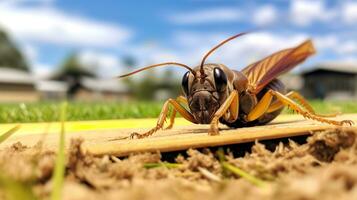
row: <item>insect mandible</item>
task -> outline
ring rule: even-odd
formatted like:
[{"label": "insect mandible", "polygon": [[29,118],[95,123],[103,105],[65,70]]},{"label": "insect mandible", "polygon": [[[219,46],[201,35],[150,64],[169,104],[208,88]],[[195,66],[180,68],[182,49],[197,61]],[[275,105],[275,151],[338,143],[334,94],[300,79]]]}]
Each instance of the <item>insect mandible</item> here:
[{"label": "insect mandible", "polygon": [[223,41],[206,53],[199,66],[192,68],[184,64],[175,62],[168,62],[148,66],[118,77],[123,78],[154,67],[176,65],[188,69],[182,79],[182,89],[185,96],[180,96],[176,99],[168,99],[164,104],[155,127],[143,134],[133,133],[131,137],[141,138],[148,137],[163,128],[165,120],[169,112],[169,106],[173,107],[170,119],[170,123],[166,129],[172,129],[177,111],[184,119],[196,124],[211,124],[208,132],[211,136],[219,134],[219,130],[218,126],[219,122],[233,128],[246,127],[266,124],[271,121],[279,115],[284,107],[286,106],[306,118],[321,122],[339,126],[353,124],[352,120],[345,120],[339,121],[326,118],[335,116],[335,114],[329,115],[323,115],[317,114],[305,99],[298,93],[294,91],[286,92],[283,83],[277,77],[290,70],[310,56],[314,54],[315,50],[311,40],[307,40],[299,45],[295,47],[282,50],[271,55],[246,67],[240,71],[232,70],[222,64],[218,64],[212,63],[208,64],[204,63],[209,55],[227,42],[246,34],[247,33],[240,33],[229,38]]}]

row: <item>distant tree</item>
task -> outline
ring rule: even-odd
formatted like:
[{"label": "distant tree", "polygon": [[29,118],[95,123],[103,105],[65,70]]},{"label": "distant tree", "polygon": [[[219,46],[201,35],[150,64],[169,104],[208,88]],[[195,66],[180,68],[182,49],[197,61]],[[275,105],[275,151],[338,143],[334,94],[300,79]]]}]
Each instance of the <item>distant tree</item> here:
[{"label": "distant tree", "polygon": [[23,55],[22,54],[4,31],[0,30],[0,67],[6,67],[13,68],[25,71],[29,71],[29,68]]},{"label": "distant tree", "polygon": [[53,79],[58,80],[64,81],[68,83],[69,87],[68,93],[68,97],[71,98],[76,94],[81,87],[81,78],[86,77],[95,77],[95,74],[89,70],[82,64],[80,62],[76,53],[72,53],[66,58],[60,68],[59,72],[55,75]]},{"label": "distant tree", "polygon": [[129,55],[124,55],[126,56],[123,56],[122,60],[124,64],[125,67],[129,69],[132,68],[134,68],[137,62],[135,58],[134,57]]},{"label": "distant tree", "polygon": [[159,84],[158,87],[162,89],[166,89],[170,94],[170,96],[175,97],[181,94],[181,86],[179,80],[180,77],[175,77],[175,73],[170,67],[163,72],[162,79]]},{"label": "distant tree", "polygon": [[[128,87],[132,95],[138,100],[153,100],[158,97],[156,95],[160,90],[167,92],[168,96],[175,97],[179,95],[181,91],[180,83],[175,75],[175,72],[171,69],[166,69],[162,74],[154,69],[150,70],[138,74],[136,78],[131,76],[126,78],[118,81],[123,81]],[[125,73],[144,66],[136,66],[136,61],[135,57],[129,56],[122,57],[122,61],[124,64],[125,70],[123,73]]]},{"label": "distant tree", "polygon": [[[133,77],[127,77],[123,79],[119,79],[118,81],[122,82],[128,87],[129,91],[129,93],[133,95],[135,98],[139,99],[141,98],[137,96],[141,96],[139,91],[136,89],[138,85],[138,83],[134,81]],[[125,55],[120,58],[123,64],[124,70],[121,70],[124,72],[122,72],[123,74],[130,71],[135,67],[136,63],[137,63],[135,58],[133,56],[127,55]]]},{"label": "distant tree", "polygon": [[156,72],[155,74],[155,70],[153,70],[149,72],[147,71],[142,73],[141,75],[142,77],[141,78],[131,82],[131,91],[134,95],[135,98],[139,100],[153,100],[154,98],[155,93],[154,92],[157,88],[157,83],[155,78]]},{"label": "distant tree", "polygon": [[[167,95],[174,97],[178,96],[181,92],[181,88],[180,83],[175,75],[175,72],[171,69],[167,69],[163,72],[159,72],[152,68],[151,70],[143,72],[139,74],[134,77],[130,76],[122,80],[128,87],[135,98],[139,100],[153,100],[158,98],[158,92],[163,92]],[[123,58],[123,62],[126,70],[124,73],[129,72],[135,70],[132,68],[139,68],[144,66],[135,67],[136,60],[132,57],[128,56]]]}]

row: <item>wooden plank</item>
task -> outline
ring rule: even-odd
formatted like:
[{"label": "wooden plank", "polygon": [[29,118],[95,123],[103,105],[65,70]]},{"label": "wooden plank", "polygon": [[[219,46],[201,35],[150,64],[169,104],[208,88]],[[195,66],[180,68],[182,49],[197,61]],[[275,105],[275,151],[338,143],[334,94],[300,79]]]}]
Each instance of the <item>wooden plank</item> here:
[{"label": "wooden plank", "polygon": [[[117,127],[126,127],[126,124],[115,125],[110,125],[111,123],[106,122],[105,127],[114,127],[110,129],[102,129],[102,126],[95,130],[95,125],[100,125],[101,121],[78,122],[81,126],[85,125],[85,131],[76,131],[81,129],[68,128],[66,132],[66,146],[68,147],[71,139],[80,137],[84,139],[82,150],[83,152],[98,155],[109,154],[121,156],[125,156],[131,153],[151,151],[156,151],[158,150],[163,152],[179,150],[183,150],[191,148],[217,146],[221,145],[241,143],[274,138],[279,138],[310,134],[311,131],[335,128],[334,126],[327,125],[309,120],[304,120],[300,115],[281,115],[273,122],[268,125],[248,128],[232,129],[228,129],[222,126],[221,135],[217,136],[207,136],[209,126],[205,125],[195,125],[175,126],[172,130],[166,131],[160,131],[150,138],[139,140],[127,140],[119,139],[131,134],[133,132],[142,132],[149,129],[147,128],[156,124],[156,119],[144,120],[148,122],[144,125],[142,120],[132,119],[131,124],[137,123],[143,128],[114,128]],[[56,151],[59,139],[57,130],[48,132],[40,128],[36,134],[34,127],[38,127],[38,125],[34,124],[22,133],[16,133],[0,144],[0,149],[12,145],[13,143],[20,142],[24,145],[28,146],[32,146],[42,140],[44,148]],[[342,115],[338,119],[350,119],[357,122],[357,114]],[[70,122],[65,127],[69,127],[74,124]],[[122,121],[115,121],[113,123],[121,123]],[[32,133],[26,133],[28,129]],[[46,132],[50,134],[43,135]],[[77,122],[73,125],[77,126]]]},{"label": "wooden plank", "polygon": [[[221,130],[220,135],[214,136],[207,135],[208,129],[208,125],[196,125],[188,128],[178,129],[171,131],[157,133],[155,136],[143,139],[119,139],[108,141],[87,141],[83,143],[81,148],[82,152],[99,156],[105,154],[109,154],[117,156],[126,156],[132,153],[147,152],[153,152],[158,151],[165,152],[189,149],[190,148],[196,148],[217,146],[250,142],[257,140],[262,140],[288,137],[311,134],[313,131],[333,129],[337,126],[323,124],[309,120],[295,120],[282,122],[278,120],[276,122],[263,126],[251,127],[247,128],[229,129]],[[338,117],[338,119],[349,119],[357,122],[357,114],[347,115]],[[357,130],[356,126],[351,127],[347,127],[345,128]]]}]

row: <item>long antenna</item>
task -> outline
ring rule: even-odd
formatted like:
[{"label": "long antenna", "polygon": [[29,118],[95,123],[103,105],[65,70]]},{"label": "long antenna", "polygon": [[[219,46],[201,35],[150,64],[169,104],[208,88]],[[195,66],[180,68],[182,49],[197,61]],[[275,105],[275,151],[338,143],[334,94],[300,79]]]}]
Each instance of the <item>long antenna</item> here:
[{"label": "long antenna", "polygon": [[206,53],[201,62],[200,68],[200,72],[202,78],[203,77],[205,76],[203,68],[203,66],[208,56],[212,53],[217,49],[226,43],[232,40],[248,33],[249,32],[242,32],[244,33],[240,33],[229,38],[223,41],[210,50],[208,53]]},{"label": "long antenna", "polygon": [[196,74],[195,71],[188,66],[187,65],[175,62],[164,62],[166,63],[161,63],[148,66],[137,70],[124,75],[118,76],[118,78],[122,78],[125,77],[130,76],[139,72],[149,69],[154,68],[159,66],[163,66],[174,65],[183,67],[189,70],[194,75]]}]

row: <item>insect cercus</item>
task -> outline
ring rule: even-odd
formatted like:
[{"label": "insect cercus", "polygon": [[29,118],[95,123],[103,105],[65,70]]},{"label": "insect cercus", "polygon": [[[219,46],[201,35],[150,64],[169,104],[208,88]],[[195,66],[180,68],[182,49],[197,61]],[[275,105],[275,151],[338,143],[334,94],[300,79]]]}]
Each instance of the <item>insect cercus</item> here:
[{"label": "insect cercus", "polygon": [[120,76],[120,78],[129,76],[141,71],[160,66],[175,65],[189,69],[184,75],[182,81],[182,89],[185,96],[180,96],[176,99],[169,99],[165,102],[155,127],[143,134],[133,133],[131,137],[143,138],[151,135],[157,131],[162,129],[169,110],[170,105],[174,108],[170,118],[170,123],[168,129],[172,128],[175,118],[176,113],[179,112],[184,119],[196,124],[210,124],[209,135],[215,135],[219,134],[218,123],[220,122],[234,128],[261,125],[268,123],[278,116],[285,105],[291,109],[307,118],[325,123],[341,126],[345,124],[350,126],[354,123],[350,120],[345,120],[339,121],[326,118],[330,116],[316,114],[313,109],[303,97],[298,93],[294,91],[286,92],[283,83],[277,79],[278,76],[289,71],[308,57],[316,52],[311,41],[307,40],[298,46],[280,51],[269,56],[246,67],[240,71],[232,70],[222,64],[211,63],[205,64],[206,58],[217,49],[229,41],[246,34],[247,33],[240,33],[223,41],[209,51],[203,58],[199,66],[192,68],[184,64],[173,62],[169,62],[157,64],[145,67],[130,73]]}]

